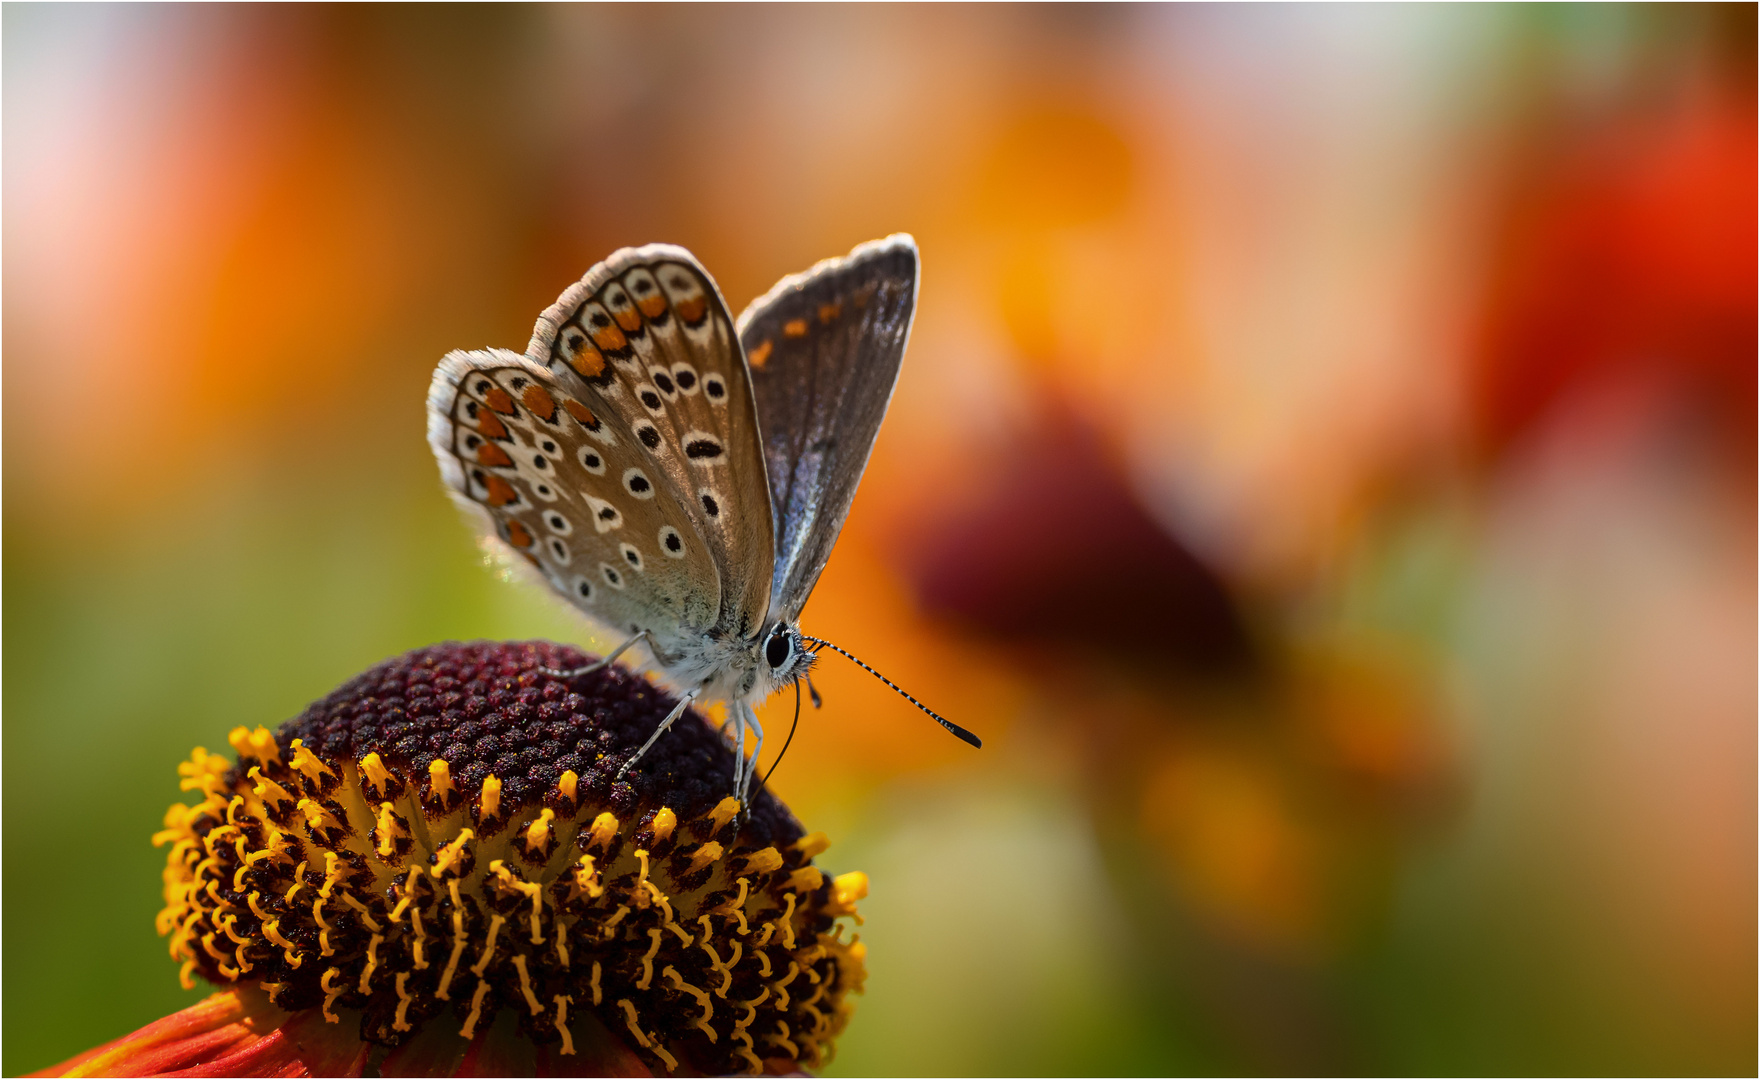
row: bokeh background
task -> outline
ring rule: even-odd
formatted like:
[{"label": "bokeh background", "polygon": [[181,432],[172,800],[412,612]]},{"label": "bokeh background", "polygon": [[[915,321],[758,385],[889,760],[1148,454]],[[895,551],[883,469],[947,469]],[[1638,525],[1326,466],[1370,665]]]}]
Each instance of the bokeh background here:
[{"label": "bokeh background", "polygon": [[38,1068],[190,1002],[152,929],[162,854],[148,846],[186,753],[238,724],[276,724],[371,662],[446,637],[600,640],[548,598],[496,578],[442,494],[422,433],[428,372],[449,347],[524,346],[537,311],[614,247],[663,239],[693,248],[738,308],[780,276],[892,230],[916,234],[924,263],[917,330],[864,487],[805,620],[986,738],[973,752],[853,668],[830,659],[776,788],[836,843],[823,862],[870,873],[871,981],[831,1073],[1750,1073],[1756,1065],[1756,32],[1754,7],[50,7],[4,7],[4,1072]]}]

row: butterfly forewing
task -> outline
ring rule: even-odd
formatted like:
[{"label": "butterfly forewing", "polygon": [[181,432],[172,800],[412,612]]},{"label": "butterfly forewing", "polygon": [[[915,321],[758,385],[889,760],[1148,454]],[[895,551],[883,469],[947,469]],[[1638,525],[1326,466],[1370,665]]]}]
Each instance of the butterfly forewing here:
[{"label": "butterfly forewing", "polygon": [[[764,462],[756,434],[756,410],[732,320],[713,280],[687,251],[666,244],[621,250],[594,268],[539,319],[527,356],[547,368],[597,415],[615,423],[645,475],[668,489],[686,513],[721,583],[717,626],[742,638],[756,631],[770,599],[773,542]],[[662,555],[675,556],[669,541],[662,544]]]},{"label": "butterfly forewing", "polygon": [[918,275],[917,249],[911,236],[899,234],[857,247],[845,258],[824,261],[804,273],[786,278],[743,312],[737,325],[750,368],[764,446],[777,534],[772,611],[792,621],[799,615],[841,529],[892,394],[913,319]]},{"label": "butterfly forewing", "polygon": [[712,625],[719,609],[719,585],[711,558],[686,509],[641,459],[631,435],[611,416],[595,413],[574,391],[516,353],[500,351],[450,354],[441,364],[430,399],[430,437],[455,496],[487,515],[488,530],[540,571],[552,586],[582,609],[620,629]]}]

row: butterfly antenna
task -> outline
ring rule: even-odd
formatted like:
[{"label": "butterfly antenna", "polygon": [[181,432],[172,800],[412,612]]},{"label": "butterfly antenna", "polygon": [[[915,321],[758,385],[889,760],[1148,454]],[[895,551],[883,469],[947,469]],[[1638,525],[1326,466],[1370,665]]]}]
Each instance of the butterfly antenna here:
[{"label": "butterfly antenna", "polygon": [[796,681],[796,705],[790,731],[781,750],[761,781],[759,786],[760,790],[766,789],[769,779],[788,750],[799,721],[801,704],[799,682]]},{"label": "butterfly antenna", "polygon": [[971,732],[949,721],[925,705],[909,693],[849,652],[825,640],[803,635],[804,640],[824,648],[829,648],[855,663],[915,705],[952,734],[974,747],[981,748],[981,740]]},{"label": "butterfly antenna", "polygon": [[812,682],[809,675],[803,675],[807,683],[810,699],[815,709],[821,709],[823,704],[823,699],[816,687]]}]

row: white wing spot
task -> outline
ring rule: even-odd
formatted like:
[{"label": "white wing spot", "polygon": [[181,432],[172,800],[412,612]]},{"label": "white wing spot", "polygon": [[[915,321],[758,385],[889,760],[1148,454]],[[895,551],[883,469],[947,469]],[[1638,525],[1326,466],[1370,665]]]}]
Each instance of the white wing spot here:
[{"label": "white wing spot", "polygon": [[648,500],[654,498],[654,489],[652,483],[641,469],[637,467],[630,467],[623,475],[623,486],[628,493],[641,500]]},{"label": "white wing spot", "polygon": [[720,499],[716,492],[710,488],[701,488],[699,492],[700,501],[705,513],[712,518],[718,518],[721,512]]},{"label": "white wing spot", "polygon": [[706,464],[715,463],[724,457],[724,449],[719,438],[711,433],[699,430],[690,430],[684,437],[684,448],[689,459]]},{"label": "white wing spot", "polygon": [[604,475],[606,468],[604,458],[599,452],[590,447],[583,447],[579,452],[579,460],[582,466],[590,473],[594,475]]},{"label": "white wing spot", "polygon": [[660,549],[666,556],[677,559],[682,559],[687,556],[682,538],[678,530],[670,526],[663,526],[659,531],[658,536]]},{"label": "white wing spot", "polygon": [[701,381],[696,371],[690,364],[682,362],[674,365],[672,372],[672,378],[679,391],[686,395],[694,395],[702,390]]},{"label": "white wing spot", "polygon": [[585,496],[592,512],[596,532],[602,534],[613,529],[620,528],[623,522],[621,513],[615,506],[605,500],[590,496]]},{"label": "white wing spot", "polygon": [[710,400],[718,404],[725,403],[727,395],[725,383],[719,375],[711,375],[704,379],[704,392]]},{"label": "white wing spot", "polygon": [[594,592],[592,583],[586,577],[577,577],[574,581],[573,595],[590,602],[593,598]]},{"label": "white wing spot", "polygon": [[550,552],[559,564],[567,565],[571,559],[571,554],[567,546],[559,539],[553,537],[547,542]]},{"label": "white wing spot", "polygon": [[634,389],[637,398],[650,413],[656,416],[664,416],[665,402],[658,388],[648,383],[640,383]]},{"label": "white wing spot", "polygon": [[572,523],[562,514],[554,510],[544,512],[542,516],[545,523],[555,534],[562,536],[572,535],[573,530]]},{"label": "white wing spot", "polygon": [[625,587],[623,577],[617,569],[607,564],[601,563],[600,570],[602,575],[607,584],[616,589],[621,590]]},{"label": "white wing spot", "polygon": [[619,545],[625,560],[630,566],[639,571],[644,569],[642,557],[639,551],[632,545],[626,542]]}]

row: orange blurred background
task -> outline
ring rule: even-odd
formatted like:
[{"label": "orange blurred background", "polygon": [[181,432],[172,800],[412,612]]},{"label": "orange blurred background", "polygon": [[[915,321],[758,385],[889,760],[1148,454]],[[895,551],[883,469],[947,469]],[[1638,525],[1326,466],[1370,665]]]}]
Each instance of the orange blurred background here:
[{"label": "orange blurred background", "polygon": [[1755,19],[1753,7],[44,7],[4,8],[5,950],[5,1072],[39,1068],[187,1003],[152,931],[160,856],[148,846],[187,750],[241,724],[276,724],[371,662],[443,638],[546,636],[604,646],[559,602],[495,579],[442,494],[423,436],[426,379],[448,348],[524,345],[537,312],[614,247],[663,240],[692,248],[737,309],[780,276],[894,230],[915,233],[924,258],[919,317],[899,388],[852,516],[804,620],[986,739],[973,753],[854,668],[829,661],[775,788],[838,845],[821,861],[870,873],[871,980],[832,1073],[1750,1073],[1756,1070]]}]

